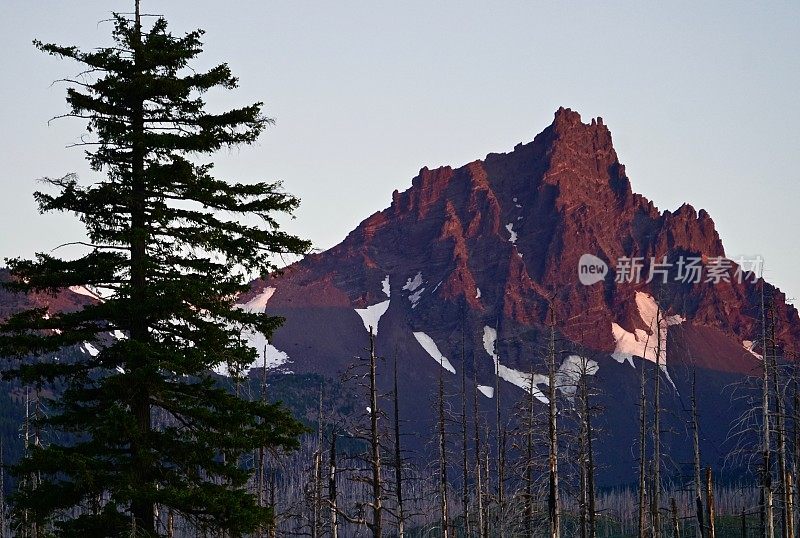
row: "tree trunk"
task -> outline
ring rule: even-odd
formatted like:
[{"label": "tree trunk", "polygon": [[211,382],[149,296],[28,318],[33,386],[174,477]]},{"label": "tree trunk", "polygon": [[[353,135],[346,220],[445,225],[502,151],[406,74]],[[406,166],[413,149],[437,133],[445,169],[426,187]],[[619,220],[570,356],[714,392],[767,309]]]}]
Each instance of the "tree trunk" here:
[{"label": "tree trunk", "polygon": [[555,355],[555,312],[551,302],[550,307],[550,337],[548,357],[548,402],[549,418],[548,425],[549,447],[549,504],[550,538],[560,538],[561,527],[560,520],[561,516],[560,511],[558,463],[557,397]]},{"label": "tree trunk", "polygon": [[438,413],[438,435],[439,457],[439,494],[440,500],[441,538],[448,538],[449,523],[448,504],[447,460],[444,399],[443,368],[439,368],[439,375],[437,405]]},{"label": "tree trunk", "polygon": [[2,437],[0,435],[0,538],[7,538],[6,504],[5,493],[5,469],[4,446]]},{"label": "tree trunk", "polygon": [[786,498],[787,504],[786,508],[787,520],[787,530],[786,535],[793,538],[795,536],[794,531],[795,524],[794,519],[794,481],[791,473],[787,473],[786,478],[786,487],[787,494]]},{"label": "tree trunk", "polygon": [[[477,510],[477,516],[478,534],[479,538],[487,538],[486,522],[484,516],[484,486],[482,478],[482,449],[480,441],[481,437],[479,415],[479,393],[477,381],[476,380],[473,392],[473,411],[474,433],[474,441],[476,476]],[[475,356],[473,352],[473,372],[477,372],[477,366]]]},{"label": "tree trunk", "polygon": [[323,385],[320,385],[318,415],[318,429],[317,448],[314,454],[313,485],[312,494],[312,525],[311,534],[312,538],[319,538],[321,534],[322,486],[322,467],[323,435],[323,402],[324,390]]},{"label": "tree trunk", "polygon": [[[266,451],[263,445],[258,448],[256,485],[257,495],[257,504],[260,508],[264,506],[265,488],[265,477]],[[264,346],[262,355],[263,361],[262,367],[261,390],[260,397],[263,402],[267,404],[267,347]],[[263,534],[263,528],[259,525],[257,532],[258,538],[262,538]]]},{"label": "tree trunk", "polygon": [[742,538],[746,538],[747,536],[747,517],[746,510],[743,506],[741,514],[741,532]]},{"label": "tree trunk", "polygon": [[673,533],[673,538],[680,538],[680,527],[679,522],[677,505],[674,497],[670,499],[671,510]]},{"label": "tree trunk", "polygon": [[583,394],[582,399],[584,407],[584,418],[586,434],[586,480],[587,500],[588,522],[588,538],[595,538],[596,534],[596,521],[595,517],[596,513],[595,492],[595,468],[593,450],[593,431],[591,419],[591,407],[588,386],[588,362],[585,357],[582,357],[583,365],[582,372],[581,385]]},{"label": "tree trunk", "polygon": [[398,538],[404,538],[404,533],[405,513],[403,491],[403,463],[400,432],[399,403],[398,376],[397,375],[397,360],[395,355],[393,379],[394,388],[393,394],[394,408],[394,459],[396,490],[396,497],[398,508]]},{"label": "tree trunk", "polygon": [[[330,507],[331,533],[331,538],[338,538],[338,516],[337,493],[337,452],[336,448],[337,434],[334,430],[331,435],[331,441],[329,457],[329,475],[328,498]],[[401,521],[401,531],[400,538],[402,538],[402,518]]]},{"label": "tree trunk", "polygon": [[269,523],[268,530],[268,538],[277,538],[277,508],[276,485],[277,478],[275,469],[271,467],[269,474],[269,480],[270,496],[269,505],[272,511],[272,516]]},{"label": "tree trunk", "polygon": [[378,425],[378,417],[379,413],[377,383],[377,358],[375,350],[375,340],[373,330],[370,326],[370,422],[371,444],[371,455],[373,502],[372,506],[373,510],[372,530],[374,538],[382,538],[382,486],[380,445]]},{"label": "tree trunk", "polygon": [[[504,535],[504,519],[503,514],[505,510],[504,488],[505,476],[505,467],[504,456],[505,452],[504,441],[505,436],[502,425],[501,408],[499,366],[499,355],[497,351],[497,344],[495,341],[495,354],[497,357],[495,367],[495,401],[496,423],[497,475],[497,504],[496,531],[500,536]],[[486,478],[488,484],[490,475],[487,469]]]},{"label": "tree trunk", "polygon": [[716,538],[715,519],[715,507],[712,472],[710,466],[706,470],[706,495],[708,510],[708,518],[709,538]]},{"label": "tree trunk", "polygon": [[[795,363],[793,367],[793,404],[792,408],[793,412],[793,455],[792,476],[797,477],[800,472],[800,383],[798,383],[798,367]],[[793,528],[800,526],[800,520],[797,519],[797,504],[798,483],[795,483],[791,491],[794,500],[793,505],[794,509],[790,512]]]},{"label": "tree trunk", "polygon": [[652,436],[653,434],[653,462],[651,519],[652,523],[652,534],[654,538],[660,538],[662,534],[661,515],[660,511],[661,507],[661,466],[660,423],[661,417],[660,396],[662,340],[661,311],[659,306],[656,311],[655,328],[657,340],[656,347],[656,367],[654,371],[654,383],[653,410],[654,414]]},{"label": "tree trunk", "polygon": [[694,483],[697,525],[696,532],[696,536],[700,538],[705,538],[705,530],[703,512],[702,486],[701,471],[701,462],[699,444],[699,425],[696,392],[696,371],[693,367],[692,378],[692,395],[691,399],[692,413],[692,424],[694,456]]},{"label": "tree trunk", "polygon": [[464,333],[462,327],[461,358],[461,418],[462,450],[462,512],[464,531],[464,536],[468,538],[471,534],[471,529],[469,513],[469,492],[468,485],[469,477],[468,442],[466,377],[466,365],[464,347]]},{"label": "tree trunk", "polygon": [[534,441],[533,437],[535,408],[534,388],[534,378],[533,365],[531,365],[530,376],[530,380],[527,397],[528,398],[527,421],[525,435],[525,483],[524,506],[524,526],[526,536],[533,536],[533,480]]},{"label": "tree trunk", "polygon": [[777,350],[776,331],[777,315],[774,301],[770,303],[769,316],[769,326],[768,344],[770,351],[770,366],[772,373],[772,384],[774,395],[776,422],[777,450],[777,459],[781,502],[779,502],[782,534],[783,538],[795,538],[787,533],[789,526],[788,500],[789,492],[787,486],[787,472],[786,431],[782,388],[777,363]]},{"label": "tree trunk", "polygon": [[770,386],[770,369],[769,348],[767,344],[767,329],[766,324],[767,316],[765,308],[764,285],[762,280],[761,298],[762,324],[763,379],[762,396],[762,438],[763,466],[762,483],[764,522],[763,529],[765,538],[774,538],[773,521],[773,505],[771,477],[771,451],[770,436],[771,424],[770,409],[771,405]]},{"label": "tree trunk", "polygon": [[578,516],[579,524],[579,532],[580,538],[587,538],[587,512],[586,469],[585,426],[582,419],[578,442],[579,483],[578,502],[579,512]]},{"label": "tree trunk", "polygon": [[638,497],[638,538],[644,538],[646,535],[646,505],[647,501],[646,486],[646,455],[647,411],[645,363],[643,360],[640,366],[641,370],[640,383],[640,407],[639,458],[639,474]]},{"label": "tree trunk", "polygon": [[[130,246],[131,264],[130,281],[133,304],[145,309],[147,302],[147,247],[148,235],[145,210],[146,198],[144,128],[144,100],[136,80],[131,85],[133,90],[130,99],[132,142],[131,140],[131,227]],[[137,370],[147,369],[148,357],[139,357],[135,363],[128,366],[132,373],[131,379],[139,379],[133,388],[133,399],[131,407],[136,421],[137,431],[130,448],[133,462],[132,468],[137,470],[132,487],[133,491],[146,491],[151,481],[147,442],[151,429],[151,410],[149,386],[136,375]],[[137,532],[146,536],[155,535],[154,505],[151,500],[137,496],[130,504]],[[130,339],[145,348],[149,338],[147,322],[143,311],[134,310],[131,314]],[[142,59],[140,51],[141,41],[141,25],[139,0],[135,0],[135,19],[133,45],[133,59],[136,72],[141,72]]]}]

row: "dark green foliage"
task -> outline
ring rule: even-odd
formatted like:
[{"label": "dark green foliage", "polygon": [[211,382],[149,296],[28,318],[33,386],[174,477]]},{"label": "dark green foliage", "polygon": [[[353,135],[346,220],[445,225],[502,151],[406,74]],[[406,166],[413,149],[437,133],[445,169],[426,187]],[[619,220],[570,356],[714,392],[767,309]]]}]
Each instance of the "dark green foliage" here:
[{"label": "dark green foliage", "polygon": [[[67,93],[70,116],[87,119],[89,132],[84,143],[91,168],[105,177],[93,185],[82,184],[74,175],[45,180],[55,191],[35,193],[41,211],[74,212],[85,225],[89,238],[87,254],[71,261],[40,253],[35,260],[10,259],[10,291],[54,294],[67,286],[90,285],[110,290],[112,296],[78,311],[61,313],[35,309],[13,315],[0,329],[0,356],[9,357],[4,375],[38,387],[56,383],[61,389],[39,424],[53,441],[35,449],[14,469],[19,477],[42,476],[36,486],[23,488],[15,500],[18,513],[26,512],[30,525],[52,522],[59,535],[158,535],[153,508],[172,508],[177,515],[207,529],[222,529],[235,536],[254,530],[271,516],[245,489],[249,474],[239,463],[240,457],[259,446],[293,448],[303,428],[282,406],[241,399],[214,382],[209,371],[222,362],[233,372],[243,372],[258,356],[240,336],[244,329],[270,334],[281,320],[233,307],[236,297],[246,289],[246,275],[275,271],[272,258],[277,253],[305,253],[309,244],[278,229],[275,214],[292,212],[299,203],[276,183],[235,184],[212,177],[212,165],[201,161],[203,156],[224,147],[253,143],[269,122],[260,103],[220,113],[207,113],[203,95],[212,88],[234,89],[238,82],[224,64],[202,73],[190,69],[190,63],[201,51],[201,30],[174,37],[160,18],[145,32],[138,19],[132,20],[114,15],[114,46],[90,51],[36,42],[41,51],[82,63],[83,74],[71,83]],[[101,352],[74,361],[46,359],[42,356],[89,341]],[[120,330],[127,338],[109,336]]]}]

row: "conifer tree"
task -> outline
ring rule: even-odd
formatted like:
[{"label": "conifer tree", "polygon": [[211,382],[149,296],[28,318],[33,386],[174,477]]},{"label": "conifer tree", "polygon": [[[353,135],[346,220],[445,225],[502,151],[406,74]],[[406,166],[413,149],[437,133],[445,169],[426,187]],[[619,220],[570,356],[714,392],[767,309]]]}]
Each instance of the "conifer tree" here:
[{"label": "conifer tree", "polygon": [[[34,447],[16,469],[17,476],[35,475],[41,479],[16,497],[16,506],[42,528],[52,525],[58,534],[158,536],[165,527],[156,514],[173,514],[189,526],[236,535],[253,532],[271,516],[245,488],[250,473],[239,465],[240,457],[262,446],[294,448],[303,427],[280,405],[241,399],[218,384],[209,372],[222,363],[233,373],[243,373],[256,359],[256,352],[240,337],[243,330],[272,334],[280,319],[235,308],[236,297],[246,289],[247,276],[273,272],[275,253],[302,254],[309,244],[279,229],[275,215],[294,211],[299,201],[273,182],[243,184],[215,178],[208,156],[218,149],[253,143],[271,121],[262,113],[262,102],[218,113],[208,111],[203,97],[209,89],[232,90],[239,84],[226,63],[201,72],[190,67],[202,50],[202,30],[174,36],[162,17],[145,30],[142,25],[137,1],[133,18],[114,14],[113,45],[87,51],[74,47],[34,42],[45,53],[79,62],[83,73],[67,83],[68,116],[88,120],[88,133],[81,142],[93,171],[104,177],[89,185],[72,175],[44,180],[53,191],[34,194],[41,212],[74,212],[87,229],[86,252],[76,259],[61,259],[50,253],[8,261],[14,277],[8,286],[15,291],[53,293],[65,287],[86,285],[108,290],[109,296],[75,312],[28,311],[12,316],[0,329],[0,356],[35,360],[8,362],[4,374],[34,385],[57,382],[63,388],[49,405],[52,413],[37,420],[51,444]],[[50,353],[88,341],[97,351],[75,361],[46,360]],[[98,501],[100,509],[84,510]]]}]

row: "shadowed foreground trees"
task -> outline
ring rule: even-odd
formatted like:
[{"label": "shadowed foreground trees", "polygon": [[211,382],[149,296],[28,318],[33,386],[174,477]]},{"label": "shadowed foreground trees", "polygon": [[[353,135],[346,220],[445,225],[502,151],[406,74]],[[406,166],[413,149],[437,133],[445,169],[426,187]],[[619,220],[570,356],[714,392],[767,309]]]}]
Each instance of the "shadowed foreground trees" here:
[{"label": "shadowed foreground trees", "polygon": [[88,231],[83,255],[70,260],[40,253],[35,260],[10,260],[13,279],[7,286],[16,291],[52,293],[63,287],[88,285],[105,290],[106,297],[77,312],[28,311],[13,316],[1,327],[0,356],[11,357],[47,356],[68,346],[81,345],[89,352],[80,361],[47,360],[8,362],[4,373],[36,388],[56,382],[65,388],[50,405],[51,415],[38,417],[36,427],[48,432],[49,443],[34,445],[14,471],[21,477],[36,476],[14,499],[29,533],[52,528],[59,534],[158,536],[162,531],[156,514],[168,513],[204,531],[221,530],[235,534],[253,531],[268,520],[270,514],[245,487],[251,473],[240,464],[240,457],[262,447],[294,447],[303,428],[283,407],[259,401],[247,401],[216,385],[208,372],[223,363],[231,373],[242,372],[256,360],[256,351],[240,339],[243,329],[270,335],[280,320],[234,307],[235,298],[246,289],[247,276],[273,270],[272,254],[305,252],[309,244],[278,229],[275,214],[292,212],[299,202],[276,183],[235,184],[212,177],[212,165],[201,158],[221,148],[253,143],[270,122],[259,103],[218,113],[207,112],[203,96],[208,89],[234,89],[238,82],[224,63],[205,71],[192,70],[190,64],[202,51],[200,30],[175,37],[162,17],[143,29],[137,0],[133,19],[114,14],[113,46],[86,51],[73,47],[35,42],[41,51],[78,62],[83,72],[67,85],[68,116],[87,120],[89,133],[81,142],[91,166],[102,178],[88,185],[72,175],[44,181],[49,191],[34,194],[42,212],[75,212]]}]

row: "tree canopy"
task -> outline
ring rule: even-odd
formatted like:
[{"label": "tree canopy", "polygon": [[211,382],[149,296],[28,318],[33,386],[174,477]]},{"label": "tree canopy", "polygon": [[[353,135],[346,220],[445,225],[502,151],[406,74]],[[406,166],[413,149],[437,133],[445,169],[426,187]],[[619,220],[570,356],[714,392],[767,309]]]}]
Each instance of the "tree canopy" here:
[{"label": "tree canopy", "polygon": [[[276,182],[238,183],[216,178],[207,156],[224,147],[253,143],[270,123],[260,103],[215,113],[209,111],[204,97],[210,89],[232,90],[239,84],[226,63],[205,71],[193,71],[191,64],[202,51],[201,30],[173,36],[164,17],[143,29],[137,0],[133,18],[114,13],[113,45],[85,51],[76,47],[34,42],[42,52],[79,62],[83,72],[67,83],[68,116],[85,119],[88,131],[81,143],[92,169],[103,177],[90,185],[74,175],[45,179],[48,188],[34,194],[41,212],[73,212],[87,228],[84,254],[69,260],[44,252],[32,260],[8,260],[13,277],[7,286],[17,292],[53,294],[73,285],[105,289],[104,297],[75,312],[55,312],[37,308],[16,314],[0,326],[0,355],[8,358],[3,374],[38,388],[56,386],[47,415],[37,419],[49,442],[32,447],[15,472],[29,479],[16,498],[17,513],[29,525],[56,529],[59,535],[103,536],[134,532],[145,537],[163,533],[155,512],[170,510],[200,529],[221,529],[235,535],[255,530],[271,516],[246,489],[250,473],[240,459],[258,446],[293,448],[303,428],[281,405],[243,400],[220,385],[210,371],[221,363],[235,374],[245,373],[258,356],[241,335],[244,330],[271,335],[281,319],[236,307],[236,298],[247,289],[247,275],[274,272],[276,254],[304,254],[310,244],[280,229],[276,216],[291,213],[299,203]],[[78,360],[57,360],[56,352],[79,346],[88,351]]]}]

